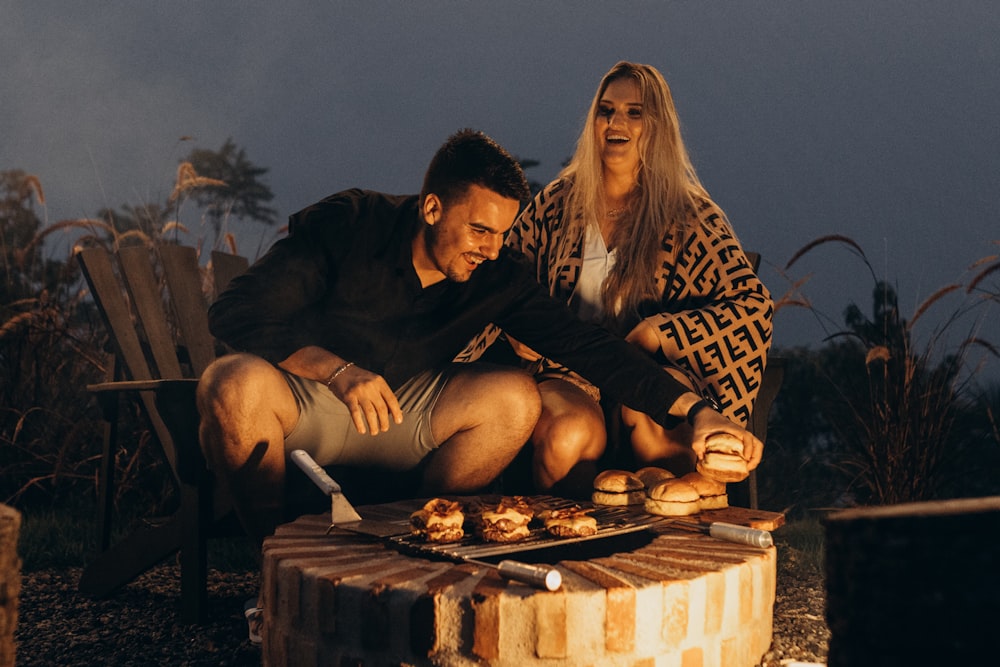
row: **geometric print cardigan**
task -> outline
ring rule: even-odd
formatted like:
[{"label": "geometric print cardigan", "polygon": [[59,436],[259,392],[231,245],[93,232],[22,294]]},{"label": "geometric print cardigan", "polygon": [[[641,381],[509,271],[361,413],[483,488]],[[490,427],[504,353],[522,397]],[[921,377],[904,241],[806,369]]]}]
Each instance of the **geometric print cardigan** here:
[{"label": "geometric print cardigan", "polygon": [[[675,251],[675,240],[670,233],[662,241],[660,269],[656,279],[661,298],[653,313],[644,317],[657,333],[662,345],[680,351],[667,363],[684,371],[699,390],[716,401],[727,418],[743,427],[747,424],[761,382],[771,341],[773,304],[770,293],[756,275],[722,211],[711,200],[703,199],[692,214],[679,256]],[[556,299],[569,302],[582,267],[582,238],[577,239],[569,256],[559,260],[553,237],[561,233],[567,182],[559,178],[541,191],[519,216],[507,238],[507,244],[522,252],[536,268],[536,278]],[[458,360],[467,361],[479,356],[501,333],[497,327],[491,326],[472,342]],[[555,362],[545,361],[546,370],[560,368]],[[586,381],[578,376],[573,380],[588,389]]]}]

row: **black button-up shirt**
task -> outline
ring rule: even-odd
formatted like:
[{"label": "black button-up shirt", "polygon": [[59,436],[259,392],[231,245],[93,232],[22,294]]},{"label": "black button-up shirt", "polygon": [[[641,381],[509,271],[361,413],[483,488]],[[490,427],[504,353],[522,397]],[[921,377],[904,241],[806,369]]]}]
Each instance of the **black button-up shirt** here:
[{"label": "black button-up shirt", "polygon": [[243,275],[236,278],[209,310],[211,333],[235,349],[250,352],[277,364],[305,346],[317,345],[384,377],[393,390],[418,373],[446,365],[491,321],[540,353],[580,373],[613,398],[664,423],[668,409],[685,389],[643,353],[600,327],[579,321],[565,306],[547,295],[518,253],[504,246],[497,260],[482,263],[465,283],[445,280],[423,288],[412,264],[411,243],[421,223],[416,196],[395,196],[353,189],[331,196],[291,216],[288,235],[277,243]]}]

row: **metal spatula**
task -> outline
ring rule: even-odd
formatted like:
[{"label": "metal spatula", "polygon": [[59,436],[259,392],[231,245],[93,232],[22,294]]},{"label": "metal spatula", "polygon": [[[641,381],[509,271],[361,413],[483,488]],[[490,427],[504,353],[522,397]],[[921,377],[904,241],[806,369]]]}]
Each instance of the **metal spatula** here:
[{"label": "metal spatula", "polygon": [[359,522],[362,518],[344,495],[339,484],[332,479],[312,458],[308,453],[302,450],[293,450],[290,455],[292,459],[315,484],[331,498],[331,520],[334,525],[339,525],[344,523]]}]

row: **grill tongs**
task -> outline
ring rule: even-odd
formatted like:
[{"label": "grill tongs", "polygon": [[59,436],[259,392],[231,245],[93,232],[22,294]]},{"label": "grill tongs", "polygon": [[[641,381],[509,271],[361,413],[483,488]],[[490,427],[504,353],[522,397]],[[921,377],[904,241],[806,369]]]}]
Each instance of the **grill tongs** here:
[{"label": "grill tongs", "polygon": [[[358,513],[345,496],[339,484],[335,481],[303,450],[293,450],[290,455],[293,461],[323,492],[331,497],[331,529],[336,528],[376,537],[385,543],[395,546],[390,537],[406,533],[409,528],[394,524],[387,529],[386,521],[366,520]],[[523,582],[544,590],[555,591],[561,587],[562,580],[560,570],[547,566],[524,563],[512,560],[503,560],[495,564],[465,556],[445,553],[433,550],[427,550],[420,553],[442,556],[455,560],[497,570],[499,574],[505,578]]]}]

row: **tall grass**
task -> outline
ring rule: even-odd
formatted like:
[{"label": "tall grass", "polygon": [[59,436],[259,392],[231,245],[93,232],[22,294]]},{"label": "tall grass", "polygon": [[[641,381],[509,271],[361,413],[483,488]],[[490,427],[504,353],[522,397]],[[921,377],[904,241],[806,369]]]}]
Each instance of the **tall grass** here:
[{"label": "tall grass", "polygon": [[[107,379],[112,352],[105,326],[89,295],[72,252],[62,259],[43,253],[44,242],[56,233],[72,235],[74,247],[97,244],[113,249],[129,244],[155,245],[176,242],[188,229],[156,204],[127,209],[123,215],[108,210],[98,219],[63,220],[43,227],[44,196],[38,177],[15,171],[0,172],[0,377],[5,378],[0,385],[0,501],[23,507],[62,507],[80,500],[91,503],[96,496],[104,426],[98,406],[85,386]],[[124,511],[133,506],[147,506],[154,513],[166,513],[176,502],[169,469],[144,416],[134,403],[122,403],[119,426],[119,448],[115,453],[116,506]],[[178,215],[185,198],[199,188],[220,185],[221,181],[199,177],[186,161],[179,168],[169,204]],[[219,240],[233,246],[236,239],[226,236]]]},{"label": "tall grass", "polygon": [[[847,245],[873,278],[873,305],[870,317],[853,303],[845,310],[843,328],[828,334],[824,351],[803,357],[816,363],[816,376],[825,380],[825,386],[814,385],[811,390],[823,398],[814,405],[822,414],[829,437],[821,447],[826,466],[846,483],[840,498],[867,504],[887,504],[925,500],[966,493],[975,486],[954,484],[955,478],[975,476],[977,464],[998,460],[1000,450],[995,408],[976,379],[986,363],[1000,356],[996,347],[978,333],[984,317],[998,299],[998,290],[988,282],[998,272],[995,254],[973,263],[967,283],[946,285],[923,301],[908,320],[901,315],[894,289],[885,281],[878,279],[861,247],[848,237],[833,235],[816,239],[795,254],[785,267],[786,272],[805,256],[830,244]],[[790,280],[793,288],[778,302],[776,311],[786,307],[814,308],[804,290],[807,280]],[[952,311],[939,312],[951,295],[964,298]],[[915,326],[919,322],[930,330],[920,338]],[[827,315],[816,314],[821,321],[832,321]],[[955,334],[957,327],[969,327],[964,333]]]}]

